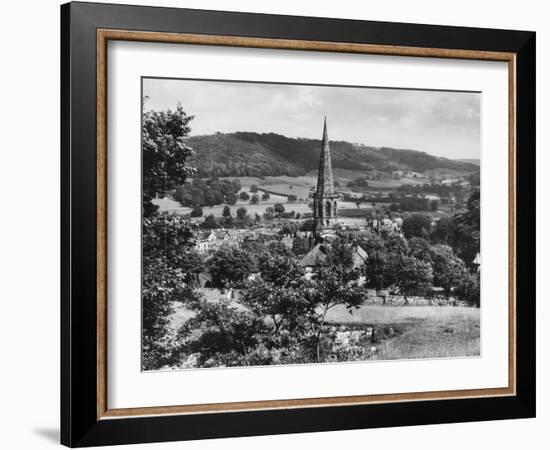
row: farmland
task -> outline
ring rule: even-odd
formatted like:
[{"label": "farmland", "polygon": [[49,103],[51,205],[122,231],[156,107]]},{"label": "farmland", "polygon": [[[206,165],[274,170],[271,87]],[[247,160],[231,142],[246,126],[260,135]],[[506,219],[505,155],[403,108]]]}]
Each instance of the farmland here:
[{"label": "farmland", "polygon": [[[245,207],[250,215],[263,214],[266,208],[279,203],[284,204],[287,211],[294,211],[302,215],[312,213],[308,203],[312,202],[309,197],[314,190],[317,183],[317,176],[314,170],[302,176],[295,176],[237,177],[223,177],[219,178],[226,180],[238,179],[241,185],[240,193],[245,192],[252,196],[250,190],[253,185],[258,186],[260,198],[264,192],[269,193],[270,199],[262,200],[257,204],[251,204],[247,201],[239,200],[231,209]],[[404,184],[420,184],[428,182],[427,178],[421,176],[416,178],[412,177],[401,177],[397,179],[377,180],[369,180],[369,187],[364,189],[364,193],[368,195],[371,190],[374,195],[379,195],[380,190],[386,189],[390,190]],[[346,186],[348,182],[363,177],[367,172],[358,170],[338,169],[333,169],[334,179],[337,184],[337,191],[354,195]],[[168,196],[154,201],[162,211],[184,215],[189,214],[192,208],[184,207]],[[342,218],[363,218],[370,208],[357,209],[357,205],[353,202],[347,202],[340,200],[338,206]],[[220,204],[211,207],[203,206],[203,216],[211,215],[221,216],[224,206]],[[385,203],[377,203],[376,210],[389,205]],[[292,195],[296,196],[297,201],[289,202],[288,197]]]}]

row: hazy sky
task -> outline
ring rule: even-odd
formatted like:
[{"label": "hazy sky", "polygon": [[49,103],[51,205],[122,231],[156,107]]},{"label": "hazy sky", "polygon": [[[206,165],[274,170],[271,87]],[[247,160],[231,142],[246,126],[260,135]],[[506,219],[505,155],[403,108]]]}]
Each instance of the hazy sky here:
[{"label": "hazy sky", "polygon": [[323,117],[327,116],[329,139],[334,140],[344,140],[377,147],[383,146],[424,151],[431,154],[451,158],[480,158],[480,94],[472,93],[387,89],[316,86],[185,80],[143,79],[143,95],[149,97],[145,102],[145,109],[159,110],[169,108],[174,109],[180,102],[187,114],[196,115],[191,125],[193,135],[240,131],[271,132],[293,137],[321,138]]}]

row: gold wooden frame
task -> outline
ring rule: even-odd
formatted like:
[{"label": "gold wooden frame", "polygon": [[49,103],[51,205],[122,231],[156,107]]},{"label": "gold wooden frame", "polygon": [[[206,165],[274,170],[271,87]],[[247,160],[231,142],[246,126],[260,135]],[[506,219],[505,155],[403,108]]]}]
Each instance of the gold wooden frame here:
[{"label": "gold wooden frame", "polygon": [[[516,174],[515,160],[516,156],[515,134],[516,124],[516,53],[380,45],[240,37],[230,36],[166,33],[105,29],[97,29],[97,355],[97,419],[109,419],[132,416],[145,416],[175,414],[215,413],[224,412],[335,406],[413,401],[508,396],[516,396]],[[499,61],[508,63],[509,83],[509,201],[508,243],[509,247],[509,300],[508,386],[501,388],[437,391],[409,393],[255,401],[190,405],[156,406],[133,408],[109,409],[107,403],[107,221],[107,113],[107,44],[109,40],[132,41],[277,49],[407,56]]]}]

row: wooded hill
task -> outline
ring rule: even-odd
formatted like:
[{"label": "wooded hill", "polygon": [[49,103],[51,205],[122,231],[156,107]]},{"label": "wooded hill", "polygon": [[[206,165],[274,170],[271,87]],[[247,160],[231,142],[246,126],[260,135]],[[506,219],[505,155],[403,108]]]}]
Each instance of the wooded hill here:
[{"label": "wooded hill", "polygon": [[[317,139],[291,138],[273,133],[234,132],[236,133],[218,133],[211,135],[194,136],[186,139],[186,144],[193,148],[195,153],[190,164],[197,168],[199,177],[221,176],[299,176],[317,168],[321,141]],[[403,170],[422,172],[432,169],[447,169],[479,172],[479,167],[474,164],[434,156],[419,151],[390,148],[386,147],[378,148],[342,141],[330,141],[333,168],[356,170],[378,170],[382,171]]]}]

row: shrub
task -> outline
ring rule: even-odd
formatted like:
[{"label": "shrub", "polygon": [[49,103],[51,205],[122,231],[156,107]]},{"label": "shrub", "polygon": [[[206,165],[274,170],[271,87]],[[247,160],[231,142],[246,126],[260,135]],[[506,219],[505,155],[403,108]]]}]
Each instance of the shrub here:
[{"label": "shrub", "polygon": [[190,214],[191,217],[202,217],[203,215],[203,210],[201,206],[196,205],[192,210]]}]

